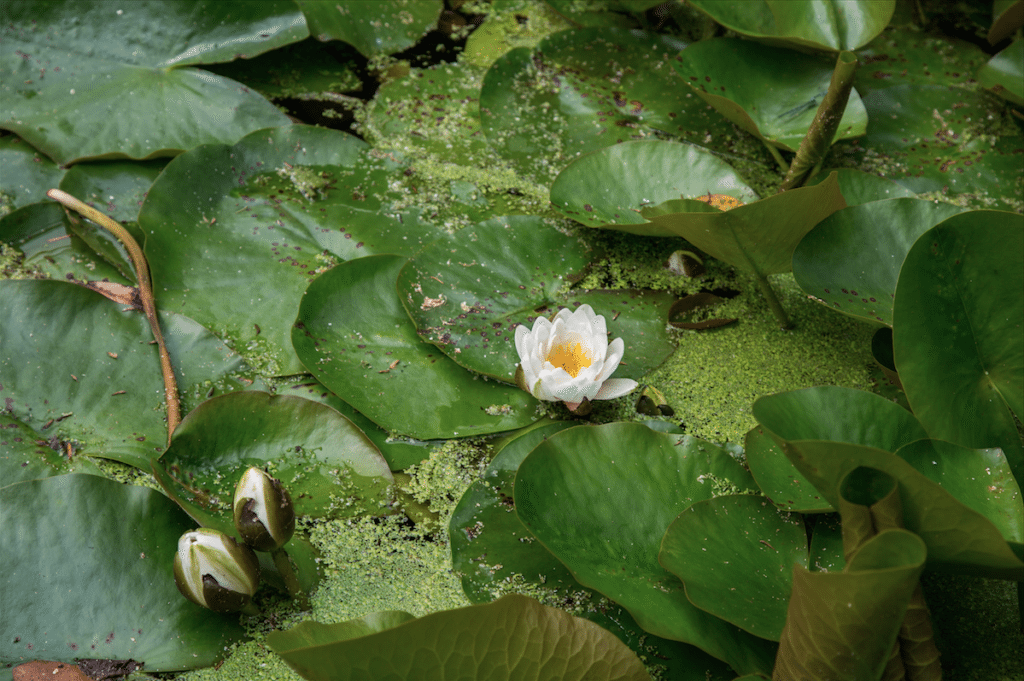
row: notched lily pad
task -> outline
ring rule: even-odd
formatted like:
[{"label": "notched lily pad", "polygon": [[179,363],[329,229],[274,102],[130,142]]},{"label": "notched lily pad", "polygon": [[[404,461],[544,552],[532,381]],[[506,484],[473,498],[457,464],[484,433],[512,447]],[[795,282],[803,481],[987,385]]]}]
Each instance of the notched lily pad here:
[{"label": "notched lily pad", "polygon": [[421,341],[396,292],[396,279],[407,259],[391,255],[377,255],[342,263],[314,280],[302,300],[292,336],[296,351],[307,369],[330,390],[384,429],[423,440],[491,433],[523,427],[534,421],[537,402],[528,394],[516,388],[492,382],[459,366],[435,347]]},{"label": "notched lily pad", "polygon": [[426,681],[454,681],[466,678],[486,678],[498,681],[529,678],[538,681],[641,681],[650,677],[640,660],[610,633],[597,625],[514,593],[491,603],[428,614],[418,619],[401,612],[374,613],[356,620],[329,625],[307,621],[290,630],[269,633],[268,644],[305,678],[317,681],[369,677],[417,678]]},{"label": "notched lily pad", "polygon": [[[726,118],[765,142],[792,152],[796,151],[810,128],[818,108],[828,90],[835,64],[833,60],[824,60],[787,49],[770,47],[746,40],[726,38],[698,41],[684,49],[672,64],[685,83]],[[866,131],[867,115],[857,92],[853,89],[833,140],[861,136]]]},{"label": "notched lily pad", "polygon": [[334,3],[311,0],[295,0],[309,25],[309,33],[321,41],[340,40],[352,45],[368,58],[398,52],[412,46],[429,30],[434,27],[439,16],[444,8],[444,3],[439,0],[400,0],[396,2],[360,2]]},{"label": "notched lily pad", "polygon": [[237,481],[249,466],[263,467],[289,490],[297,514],[336,517],[387,513],[393,500],[393,477],[380,452],[356,426],[330,407],[297,397],[273,396],[262,392],[248,391],[208,400],[186,416],[176,430],[171,445],[160,459],[160,464],[170,476],[191,493],[192,502],[209,509],[222,511],[231,505]]}]

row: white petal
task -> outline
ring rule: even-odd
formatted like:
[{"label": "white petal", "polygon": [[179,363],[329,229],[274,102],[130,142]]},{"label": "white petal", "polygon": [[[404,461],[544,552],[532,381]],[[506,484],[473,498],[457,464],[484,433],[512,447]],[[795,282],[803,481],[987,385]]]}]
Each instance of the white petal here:
[{"label": "white petal", "polygon": [[564,324],[572,316],[572,312],[567,308],[562,308],[557,312],[553,321],[556,322],[559,320],[562,320]]},{"label": "white petal", "polygon": [[515,329],[515,343],[518,354],[525,368],[531,353],[531,350],[536,344],[530,331],[525,325],[521,324]]},{"label": "white petal", "polygon": [[616,398],[627,394],[636,388],[638,384],[634,379],[609,379],[604,382],[594,398],[590,399],[607,400]]},{"label": "white petal", "polygon": [[604,382],[614,373],[622,359],[624,352],[624,341],[620,338],[613,340],[608,349],[601,372],[596,379],[600,382]]}]

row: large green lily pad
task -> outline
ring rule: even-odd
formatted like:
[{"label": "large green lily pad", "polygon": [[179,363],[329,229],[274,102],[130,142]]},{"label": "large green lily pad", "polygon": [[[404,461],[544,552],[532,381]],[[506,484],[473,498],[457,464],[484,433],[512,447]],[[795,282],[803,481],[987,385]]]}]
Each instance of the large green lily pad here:
[{"label": "large green lily pad", "polygon": [[1018,106],[1024,106],[1024,45],[1024,41],[1017,40],[993,57],[977,74],[978,82],[1010,102]]},{"label": "large green lily pad", "polygon": [[252,134],[233,146],[207,145],[179,157],[169,164],[152,188],[139,215],[159,306],[189,314],[235,346],[261,356],[265,373],[282,376],[303,371],[291,347],[290,330],[299,300],[312,278],[338,261],[380,252],[410,254],[437,235],[432,227],[419,221],[415,212],[389,214],[386,184],[398,166],[393,160],[376,157],[364,142],[344,133],[307,126],[291,126]]},{"label": "large green lily pad", "polygon": [[372,678],[415,678],[424,681],[457,681],[468,678],[501,681],[523,679],[542,681],[643,681],[650,678],[642,663],[628,648],[600,626],[514,593],[488,604],[432,613],[417,619],[403,612],[375,613],[360,619],[329,625],[306,621],[288,631],[269,633],[267,644],[304,677],[313,681],[339,681]]},{"label": "large green lily pad", "polygon": [[778,445],[762,427],[753,427],[746,435],[744,441],[744,449],[747,465],[758,486],[766,497],[781,510],[808,513],[822,513],[834,510],[821,494],[792,464]]},{"label": "large green lily pad", "polygon": [[846,207],[825,218],[800,241],[793,254],[794,277],[804,291],[830,307],[848,315],[869,321],[892,325],[892,309],[898,277],[906,255],[920,235],[932,227],[963,210],[955,205],[910,198],[898,198]]},{"label": "large green lily pad", "polygon": [[273,0],[254,6],[239,0],[174,3],[140,0],[127,5],[105,0],[67,2],[6,2],[0,18],[0,63],[8,77],[1,89],[4,104],[0,110],[0,127],[11,130],[63,166],[86,158],[150,158],[174,155],[203,143],[230,143],[259,128],[287,124],[287,118],[262,97],[238,83],[188,66],[249,57],[308,36],[304,19],[291,2]]},{"label": "large green lily pad", "polygon": [[893,311],[895,364],[913,411],[932,437],[974,448],[1001,447],[1019,483],[1024,480],[1024,453],[1015,419],[1024,417],[1024,298],[1019,294],[1024,287],[1024,218],[1016,214],[992,211],[975,211],[954,216],[923,234],[909,251],[900,274]]},{"label": "large green lily pad", "polygon": [[[680,199],[695,199],[710,194],[723,194],[747,203],[757,201],[758,197],[733,168],[713,154],[688,145],[655,140],[622,143],[596,151],[575,161],[562,171],[551,186],[551,201],[554,208],[566,216],[589,226],[614,228],[623,231],[652,236],[671,236],[675,234],[659,226],[653,226],[641,213],[641,209]],[[706,204],[702,208],[693,205],[689,210],[717,211]]]},{"label": "large green lily pad", "polygon": [[[142,312],[122,310],[120,305],[88,289],[67,282],[26,280],[0,282],[0,343],[5,348],[0,364],[0,398],[6,400],[6,410],[25,424],[61,441],[71,441],[86,454],[117,460],[148,470],[150,458],[162,452],[166,443],[164,389],[156,346],[149,344],[153,334]],[[176,373],[185,412],[207,397],[245,387],[239,380],[250,371],[240,359],[194,320],[164,312],[160,320]]]},{"label": "large green lily pad", "polygon": [[17,663],[37,659],[70,662],[79,659],[131,659],[141,663],[147,672],[182,670],[210,665],[223,655],[226,646],[244,636],[237,615],[219,615],[182,598],[175,585],[172,564],[179,536],[195,526],[170,500],[152,489],[125,485],[92,475],[70,474],[0,487],[4,521],[0,529],[0,543],[4,548],[4,575],[0,582],[0,598],[6,634],[0,642],[0,663]]},{"label": "large green lily pad", "polygon": [[46,190],[57,187],[65,171],[21,138],[13,135],[0,137],[0,165],[3,169],[0,179],[0,217],[11,210],[45,200]]},{"label": "large green lily pad", "polygon": [[66,455],[66,450],[59,441],[52,441],[43,434],[32,429],[11,416],[0,412],[0,488],[29,480],[34,480],[69,473],[84,473],[99,474],[99,469],[92,460],[84,456],[73,456],[69,459]]},{"label": "large green lily pad", "polygon": [[433,346],[421,341],[395,290],[397,276],[407,259],[398,256],[378,255],[342,263],[314,280],[303,297],[291,338],[305,367],[333,392],[383,428],[422,440],[458,437],[516,429],[534,421],[537,402],[528,394],[514,387],[494,383],[459,366]]},{"label": "large green lily pad", "polygon": [[666,530],[659,554],[660,563],[684,582],[687,597],[694,605],[755,635],[778,641],[785,624],[794,566],[808,566],[807,534],[801,516],[781,512],[758,495],[727,495],[695,503],[681,513]]},{"label": "large green lily pad", "polygon": [[297,514],[337,517],[385,513],[393,499],[393,476],[379,451],[354,424],[328,406],[294,396],[273,396],[263,392],[247,391],[209,399],[186,416],[176,430],[170,446],[160,459],[160,465],[191,493],[192,499],[206,508],[224,511],[231,507],[236,483],[247,468],[257,466],[266,470],[289,490]]},{"label": "large green lily pad", "polygon": [[845,0],[839,3],[832,0],[750,0],[740,3],[718,0],[691,0],[691,4],[724,26],[739,33],[764,41],[820,50],[854,50],[866,44],[886,27],[894,12],[896,4],[895,0]]},{"label": "large green lily pad", "polygon": [[770,671],[775,646],[695,607],[685,596],[682,583],[657,561],[662,537],[677,515],[694,503],[714,497],[716,492],[754,487],[753,479],[728,452],[710,443],[687,436],[658,433],[640,424],[617,423],[589,428],[576,428],[559,433],[538,445],[519,467],[514,486],[515,510],[528,530],[571,571],[577,581],[598,591],[628,610],[643,628],[659,636],[689,643],[728,663],[738,672]]},{"label": "large green lily pad", "polygon": [[[834,59],[822,59],[791,50],[766,46],[750,41],[732,38],[718,38],[694,43],[683,50],[673,65],[684,81],[697,94],[728,119],[765,142],[792,152],[797,150],[812,125],[819,105],[828,91],[835,64]],[[833,140],[854,137],[864,134],[867,123],[867,114],[856,90],[852,90]]]},{"label": "large green lily pad", "polygon": [[580,238],[567,236],[539,218],[523,216],[495,218],[439,239],[414,256],[398,276],[398,292],[422,339],[429,341],[460,365],[512,384],[516,366],[520,361],[514,341],[514,329],[522,323],[530,327],[537,317],[553,315],[560,307],[590,304],[597,314],[605,316],[612,339],[622,337],[625,344],[624,364],[614,376],[637,379],[662,363],[674,350],[665,328],[673,297],[667,293],[650,291],[572,291],[567,296],[560,290],[580,275],[591,259],[590,249]]}]

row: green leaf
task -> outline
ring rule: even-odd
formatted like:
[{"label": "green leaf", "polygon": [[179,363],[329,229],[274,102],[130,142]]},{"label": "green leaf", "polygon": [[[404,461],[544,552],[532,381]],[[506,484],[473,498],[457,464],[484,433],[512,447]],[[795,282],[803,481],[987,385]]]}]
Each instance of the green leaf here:
[{"label": "green leaf", "polygon": [[669,201],[662,205],[644,209],[641,214],[664,232],[681,236],[705,252],[728,263],[761,276],[791,271],[793,252],[800,241],[817,223],[846,206],[836,180],[831,178],[815,186],[793,189],[750,204],[737,207],[727,211],[693,212],[693,201]]},{"label": "green leaf", "polygon": [[667,65],[686,44],[675,37],[616,28],[585,28],[559,32],[542,40],[535,49],[517,48],[500,57],[487,72],[480,94],[481,122],[487,138],[501,156],[515,161],[521,168],[543,180],[557,173],[576,157],[625,141],[665,136],[725,151],[726,137],[733,134],[730,126],[708,110],[700,99],[682,88]]},{"label": "green leaf", "polygon": [[247,391],[207,400],[183,419],[160,463],[204,508],[230,509],[237,481],[249,466],[259,466],[280,480],[292,497],[296,514],[333,517],[346,517],[365,514],[383,515],[393,498],[394,480],[386,463],[376,448],[357,427],[330,407],[297,397],[273,396],[263,392]]},{"label": "green leaf", "polygon": [[166,160],[161,159],[144,162],[129,162],[121,161],[78,164],[69,169],[60,182],[59,188],[120,222],[136,221],[144,199],[157,177],[167,164]]},{"label": "green leaf", "polygon": [[[672,65],[694,92],[728,119],[765,142],[795,153],[810,128],[819,105],[827,92],[835,65],[834,59],[822,59],[786,49],[770,47],[749,41],[731,38],[718,38],[696,42],[684,49]],[[855,89],[851,93],[833,140],[854,137],[864,134],[868,117]]]},{"label": "green leaf", "polygon": [[572,572],[579,583],[597,590],[629,611],[643,628],[656,635],[693,644],[741,672],[770,671],[774,646],[696,608],[685,596],[682,583],[657,562],[663,534],[678,514],[694,503],[726,490],[734,491],[754,486],[752,478],[728,452],[713,444],[687,436],[657,433],[640,424],[617,423],[564,431],[539,444],[519,467],[514,489],[515,509],[527,529]]},{"label": "green leaf", "polygon": [[42,3],[27,1],[5,3],[0,19],[0,63],[9,76],[1,90],[5,104],[0,110],[0,127],[10,129],[63,166],[86,158],[150,158],[174,155],[203,143],[232,142],[258,128],[287,124],[287,118],[264,99],[238,83],[186,66],[249,57],[308,36],[304,20],[292,3],[281,0],[268,1],[255,8],[242,1],[207,0],[193,3],[135,2],[126,7],[109,0]]},{"label": "green leaf", "polygon": [[525,426],[535,420],[535,400],[522,390],[490,382],[461,368],[434,347],[420,340],[394,289],[398,273],[407,260],[399,256],[379,255],[342,263],[314,280],[303,297],[292,337],[298,355],[310,372],[334,393],[383,428],[423,440],[498,432]]},{"label": "green leaf", "polygon": [[970,449],[940,440],[929,439],[915,441],[898,449],[896,453],[927,478],[949,492],[961,503],[990,520],[1009,543],[1024,544],[1024,501],[1020,493],[1020,487],[1014,478],[1006,458],[1000,449]]},{"label": "green leaf", "polygon": [[979,83],[1017,106],[1024,106],[1024,49],[1024,41],[1016,40],[1009,46],[994,56],[976,75]]},{"label": "green leaf", "polygon": [[393,0],[385,2],[339,2],[331,0],[294,0],[309,22],[309,32],[320,41],[339,40],[349,43],[367,57],[372,57],[400,52],[412,46],[426,33],[433,28],[444,7],[444,3],[439,0]]},{"label": "green leaf", "polygon": [[[375,253],[411,254],[437,235],[433,228],[419,221],[414,212],[389,211],[387,186],[397,164],[373,156],[364,142],[345,133],[299,125],[253,133],[234,146],[208,145],[178,157],[166,168],[149,193],[139,216],[159,306],[182,311],[205,324],[233,346],[261,355],[263,372],[274,375],[298,374],[303,370],[291,346],[290,329],[299,300],[312,278],[338,261]],[[257,272],[262,285],[252,285]]]},{"label": "green leaf", "polygon": [[[130,285],[134,283],[134,275],[126,278],[116,267],[108,262],[77,234],[62,206],[55,202],[49,200],[21,207],[0,219],[0,241],[17,250],[24,256],[17,264],[21,275],[34,278],[48,278],[81,282],[97,280],[106,280],[117,284]],[[8,266],[4,268],[4,275],[15,272],[15,268]]]},{"label": "green leaf", "polygon": [[688,681],[706,681],[705,673],[725,675],[725,665],[692,646],[654,636],[642,630],[625,610],[578,583],[571,574],[525,527],[514,512],[513,485],[518,466],[537,444],[556,433],[577,425],[573,422],[555,422],[510,435],[511,441],[504,446],[496,444],[498,451],[482,477],[469,487],[454,510],[449,527],[453,569],[461,576],[464,591],[472,603],[488,602],[506,593],[513,592],[530,595],[545,604],[566,609],[609,630],[639,655],[655,660],[670,678]]},{"label": "green leaf", "polygon": [[339,681],[368,678],[415,678],[424,681],[454,681],[465,678],[502,680],[529,679],[538,681],[607,680],[645,681],[649,676],[640,660],[611,634],[594,624],[519,595],[509,595],[492,603],[434,613],[415,620],[403,613],[375,613],[358,620],[329,625],[307,621],[288,631],[270,632],[267,644],[305,678],[315,681]]},{"label": "green leaf", "polygon": [[81,456],[66,458],[60,442],[55,440],[52,446],[44,433],[37,432],[9,415],[0,412],[0,488],[29,480],[34,480],[72,472],[81,473],[99,474],[99,468],[87,457]]},{"label": "green leaf", "polygon": [[14,209],[45,200],[45,194],[48,189],[57,187],[65,171],[19,137],[12,135],[0,137],[0,166],[5,170],[0,177],[0,192],[2,200],[0,207],[0,218],[8,208]]},{"label": "green leaf", "polygon": [[696,606],[757,636],[778,641],[785,624],[794,566],[808,567],[807,537],[802,517],[780,512],[758,495],[728,495],[695,503],[678,515],[666,531],[659,554],[660,563],[684,582],[687,599]]},{"label": "green leaf", "polygon": [[793,254],[794,278],[804,291],[830,307],[853,317],[892,326],[892,308],[898,277],[906,255],[919,236],[937,224],[964,210],[950,204],[910,198],[896,198],[851,206],[837,211],[823,220],[800,241]]},{"label": "green leaf", "polygon": [[841,681],[856,681],[880,678],[891,653],[908,605],[924,566],[927,550],[920,538],[904,530],[892,529],[879,534],[867,542],[852,558],[844,572],[810,572],[798,565],[793,568],[793,591],[775,669],[776,677],[794,681],[814,681],[825,678]]},{"label": "green leaf", "polygon": [[[0,398],[9,399],[8,412],[28,426],[38,430],[52,418],[54,428],[46,433],[62,441],[70,440],[86,454],[113,459],[148,470],[150,458],[162,452],[166,441],[164,389],[156,346],[148,343],[153,334],[143,315],[134,311],[122,311],[121,306],[88,289],[62,281],[0,281],[0,345],[6,349],[0,365]],[[235,376],[249,369],[204,328],[185,317],[164,312],[160,321],[176,373],[185,412],[208,395],[242,388]]]},{"label": "green leaf", "polygon": [[766,497],[782,511],[798,511],[804,513],[819,513],[831,511],[833,507],[823,498],[821,494],[792,464],[778,445],[763,428],[754,427],[745,435],[744,450],[747,465],[758,486]]},{"label": "green leaf", "polygon": [[[1004,536],[999,527],[971,507],[981,490],[965,491],[972,486],[986,487],[990,476],[980,479],[981,466],[976,458],[959,454],[943,461],[940,471],[947,467],[958,472],[938,477],[933,470],[924,475],[911,464],[930,466],[930,460],[917,455],[909,462],[893,453],[905,445],[928,437],[913,415],[890,401],[870,393],[835,387],[805,389],[761,398],[754,403],[753,415],[778,442],[792,463],[834,508],[838,508],[838,486],[844,475],[861,466],[882,470],[899,481],[904,510],[904,525],[927,542],[929,568],[1003,579],[1018,579],[1024,575],[1024,564],[1015,555],[1008,542],[1019,543],[1017,536]],[[1015,504],[1012,489],[1001,497],[1010,513]],[[932,481],[932,477],[937,477],[949,490]],[[1001,528],[1013,528],[1001,520]]]},{"label": "green leaf", "polygon": [[841,192],[848,207],[886,199],[916,197],[914,192],[899,184],[880,176],[851,168],[836,168],[819,174],[807,182],[805,186],[815,185],[827,180],[832,171],[836,173]]},{"label": "green leaf", "polygon": [[716,0],[691,0],[691,4],[727,28],[748,36],[773,43],[780,43],[791,46],[828,50],[855,50],[869,42],[885,28],[894,12],[896,4],[895,0],[845,0],[839,3],[832,0],[758,0],[739,3]]},{"label": "green leaf", "polygon": [[[757,201],[757,196],[732,167],[711,153],[692,146],[656,140],[623,142],[579,158],[562,171],[551,186],[551,201],[555,209],[574,220],[593,227],[609,227],[623,231],[650,236],[673,236],[678,235],[660,224],[652,224],[641,213],[642,208],[680,199],[696,199],[709,194],[723,194],[747,203]],[[686,207],[689,211],[718,213],[707,204],[695,205],[691,200]]]},{"label": "green leaf", "polygon": [[0,526],[0,545],[5,547],[4,579],[0,581],[0,597],[6,634],[0,642],[0,662],[11,664],[40,658],[68,662],[79,659],[132,659],[143,664],[149,673],[209,666],[223,655],[226,646],[244,635],[237,616],[219,615],[194,604],[180,595],[173,580],[172,562],[179,536],[195,526],[169,499],[151,489],[128,486],[92,475],[72,474],[15,484],[0,489],[0,507],[5,521]]},{"label": "green leaf", "polygon": [[523,323],[530,327],[537,317],[553,315],[560,308],[588,304],[607,319],[611,339],[622,337],[625,343],[625,365],[615,372],[615,377],[639,378],[660,364],[675,350],[666,330],[667,313],[674,299],[670,294],[648,291],[571,291],[567,300],[562,288],[582,274],[592,257],[589,247],[579,238],[567,236],[535,216],[496,217],[435,241],[413,257],[398,276],[398,292],[422,339],[432,343],[461,366],[512,384],[519,358],[514,341],[514,328]]},{"label": "green leaf", "polygon": [[972,448],[1001,447],[1018,482],[1024,481],[1024,453],[1016,423],[1024,413],[1024,299],[1016,293],[1024,289],[1024,219],[1015,214],[992,211],[975,211],[954,216],[922,235],[908,253],[897,286],[893,313],[895,362],[910,405],[930,436]]}]

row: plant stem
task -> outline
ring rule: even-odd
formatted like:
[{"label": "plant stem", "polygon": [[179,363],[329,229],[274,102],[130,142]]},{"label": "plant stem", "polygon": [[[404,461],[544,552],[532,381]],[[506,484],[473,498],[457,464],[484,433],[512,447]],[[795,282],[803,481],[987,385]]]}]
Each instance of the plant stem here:
[{"label": "plant stem", "polygon": [[776,317],[780,323],[782,329],[788,329],[792,328],[792,324],[765,275],[755,274],[758,287],[761,291],[772,312]]},{"label": "plant stem", "polygon": [[790,164],[786,162],[777,148],[772,144],[766,141],[762,141],[776,161],[783,173],[788,173],[790,169]]},{"label": "plant stem", "polygon": [[74,197],[58,189],[52,189],[47,192],[48,197],[62,204],[67,209],[73,210],[107,230],[122,242],[130,257],[136,272],[141,302],[158,347],[167,405],[167,424],[168,430],[167,445],[169,448],[172,434],[181,420],[180,400],[174,372],[159,324],[156,310],[147,261],[140,246],[123,226],[102,212],[91,207]]},{"label": "plant stem", "polygon": [[856,55],[848,51],[839,52],[836,64],[827,93],[818,108],[815,117],[807,134],[803,139],[780,190],[784,191],[802,186],[809,177],[812,169],[823,160],[832,143],[847,105],[858,63]]},{"label": "plant stem", "polygon": [[283,548],[279,548],[271,552],[271,556],[284,581],[287,590],[290,596],[297,601],[300,607],[305,610],[309,608],[308,598],[301,586],[296,575],[287,552]]}]

